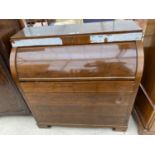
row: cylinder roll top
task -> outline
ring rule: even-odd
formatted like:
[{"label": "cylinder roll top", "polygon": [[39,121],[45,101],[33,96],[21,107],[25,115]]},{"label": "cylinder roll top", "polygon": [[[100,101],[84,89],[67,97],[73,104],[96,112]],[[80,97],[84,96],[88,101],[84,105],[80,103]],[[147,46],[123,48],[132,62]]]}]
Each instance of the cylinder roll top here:
[{"label": "cylinder roll top", "polygon": [[16,68],[19,80],[25,81],[34,80],[41,80],[39,81],[48,80],[55,80],[60,79],[69,80],[81,78],[82,79],[91,79],[95,78],[104,79],[112,78],[119,79],[134,79],[136,74],[137,58],[136,47],[135,43],[121,43],[117,44],[112,43],[114,44],[96,45],[73,46],[47,47],[20,48],[17,50],[16,57]]}]

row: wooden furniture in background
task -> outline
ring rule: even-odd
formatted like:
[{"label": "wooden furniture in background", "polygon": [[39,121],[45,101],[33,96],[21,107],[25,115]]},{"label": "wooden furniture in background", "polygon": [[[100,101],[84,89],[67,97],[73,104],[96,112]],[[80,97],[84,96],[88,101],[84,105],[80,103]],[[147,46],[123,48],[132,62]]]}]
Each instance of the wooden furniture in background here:
[{"label": "wooden furniture in background", "polygon": [[111,22],[95,23],[72,25],[32,28],[26,28],[15,35],[11,39],[13,48],[12,49],[10,60],[10,66],[13,77],[23,94],[32,113],[40,127],[47,127],[51,125],[57,125],[96,126],[109,127],[124,131],[127,129],[129,119],[143,70],[143,49],[141,41],[142,35],[142,30],[132,21],[113,21]]},{"label": "wooden furniture in background", "polygon": [[144,71],[142,79],[140,88],[138,92],[138,94],[136,98],[134,111],[134,115],[137,121],[140,135],[141,134],[155,134],[155,20],[148,20],[147,25],[147,26],[144,37],[144,54],[145,58],[144,67]]},{"label": "wooden furniture in background", "polygon": [[9,69],[9,58],[11,47],[10,40],[10,36],[12,35],[21,29],[21,27],[18,20],[0,20],[0,116],[5,115],[15,115],[28,114],[30,113],[28,108],[21,94],[13,81],[10,73],[8,67]]},{"label": "wooden furniture in background", "polygon": [[9,115],[21,115],[28,114],[30,113],[26,104],[22,96],[16,86],[10,74],[7,67],[0,54],[0,116]]},{"label": "wooden furniture in background", "polygon": [[2,56],[4,59],[4,60],[8,67],[9,67],[9,59],[11,48],[10,37],[24,27],[20,24],[20,20],[6,19],[0,19],[0,50],[1,48],[0,52]]}]

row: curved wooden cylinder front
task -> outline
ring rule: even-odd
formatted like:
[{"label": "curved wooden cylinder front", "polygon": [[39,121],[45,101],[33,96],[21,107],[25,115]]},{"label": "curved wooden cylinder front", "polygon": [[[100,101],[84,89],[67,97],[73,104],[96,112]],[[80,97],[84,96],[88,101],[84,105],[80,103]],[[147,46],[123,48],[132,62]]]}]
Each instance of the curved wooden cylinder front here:
[{"label": "curved wooden cylinder front", "polygon": [[127,128],[128,120],[130,115],[141,77],[143,69],[143,50],[141,42],[124,42],[120,43],[111,43],[103,44],[85,45],[63,46],[26,47],[17,48],[13,48],[10,59],[10,65],[12,74],[17,84],[25,97],[30,108],[39,125],[41,126],[56,125],[75,125],[98,126],[102,126],[125,130]]}]

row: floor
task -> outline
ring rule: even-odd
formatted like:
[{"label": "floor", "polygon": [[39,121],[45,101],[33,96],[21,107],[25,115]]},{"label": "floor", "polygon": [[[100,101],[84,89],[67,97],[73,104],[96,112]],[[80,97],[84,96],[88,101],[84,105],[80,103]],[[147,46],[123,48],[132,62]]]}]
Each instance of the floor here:
[{"label": "floor", "polygon": [[127,132],[116,132],[109,128],[84,128],[68,127],[64,127],[52,126],[51,128],[43,129],[38,128],[34,119],[32,116],[12,116],[8,117],[0,117],[0,135],[137,135],[137,129],[136,124],[132,117],[130,118],[129,122],[129,126]]}]

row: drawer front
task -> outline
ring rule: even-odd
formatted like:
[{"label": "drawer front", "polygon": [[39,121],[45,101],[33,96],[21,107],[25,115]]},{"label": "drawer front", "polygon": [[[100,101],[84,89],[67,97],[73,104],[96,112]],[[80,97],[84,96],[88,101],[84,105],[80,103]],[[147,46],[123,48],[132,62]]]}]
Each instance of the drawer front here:
[{"label": "drawer front", "polygon": [[49,47],[42,47],[24,48],[20,48],[17,50],[16,63],[18,76],[20,81],[29,81],[29,80],[33,81],[38,80],[38,81],[51,80],[57,80],[61,79],[65,80],[82,79],[82,80],[93,79],[135,79],[136,70],[137,66],[137,57],[136,46],[134,42],[132,43],[119,43],[88,45],[65,46]]},{"label": "drawer front", "polygon": [[46,93],[44,92],[50,93],[54,92],[52,93],[74,92],[74,93],[79,92],[134,92],[135,90],[135,82],[131,81],[89,81],[86,82],[21,82],[20,85],[24,92],[29,93]]},{"label": "drawer front", "polygon": [[35,105],[39,104],[40,106],[42,103],[43,107],[45,105],[58,105],[63,106],[69,105],[74,106],[78,105],[81,106],[85,105],[98,106],[98,105],[105,106],[110,106],[110,105],[118,107],[119,105],[122,106],[130,105],[131,104],[130,102],[131,94],[121,93],[26,93],[26,95],[29,101],[29,103],[31,103]]},{"label": "drawer front", "polygon": [[134,89],[134,82],[132,81],[85,81],[81,82],[21,82],[20,85],[23,91],[28,102],[30,108],[37,121],[52,124],[68,124],[72,125],[76,124],[95,125],[105,125],[109,126],[113,125],[127,125],[129,114],[130,109],[133,104],[133,97],[135,92]]},{"label": "drawer front", "polygon": [[25,95],[28,101],[28,103],[35,117],[38,122],[50,122],[50,124],[85,124],[96,125],[94,124],[103,125],[127,125],[129,109],[132,105],[132,94],[130,93],[56,93],[46,92],[44,93],[25,93]]}]

